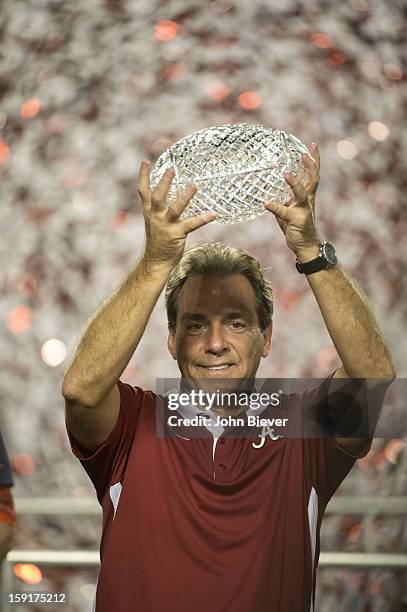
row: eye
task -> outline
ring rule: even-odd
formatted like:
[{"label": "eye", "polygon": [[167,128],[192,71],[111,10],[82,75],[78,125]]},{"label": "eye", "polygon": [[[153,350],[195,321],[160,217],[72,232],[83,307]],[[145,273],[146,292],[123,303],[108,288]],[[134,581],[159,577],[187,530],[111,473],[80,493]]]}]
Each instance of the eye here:
[{"label": "eye", "polygon": [[245,327],[244,323],[243,323],[239,321],[232,321],[231,324],[234,329],[241,329]]},{"label": "eye", "polygon": [[203,324],[201,323],[192,323],[187,326],[187,329],[190,331],[201,331],[203,328]]}]

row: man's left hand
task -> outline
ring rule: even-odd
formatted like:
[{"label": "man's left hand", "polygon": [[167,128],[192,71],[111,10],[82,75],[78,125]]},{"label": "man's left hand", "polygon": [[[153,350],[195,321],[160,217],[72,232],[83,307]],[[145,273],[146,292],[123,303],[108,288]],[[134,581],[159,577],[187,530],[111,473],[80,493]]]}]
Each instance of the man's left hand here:
[{"label": "man's left hand", "polygon": [[283,176],[292,189],[293,196],[284,206],[270,201],[264,204],[265,208],[275,215],[277,221],[286,238],[287,245],[296,255],[299,260],[303,262],[313,259],[319,255],[319,245],[321,241],[318,234],[315,217],[315,198],[319,180],[320,158],[317,144],[312,143],[311,148],[313,157],[303,155],[302,160],[307,172],[307,182],[303,183],[290,173],[287,173]]}]

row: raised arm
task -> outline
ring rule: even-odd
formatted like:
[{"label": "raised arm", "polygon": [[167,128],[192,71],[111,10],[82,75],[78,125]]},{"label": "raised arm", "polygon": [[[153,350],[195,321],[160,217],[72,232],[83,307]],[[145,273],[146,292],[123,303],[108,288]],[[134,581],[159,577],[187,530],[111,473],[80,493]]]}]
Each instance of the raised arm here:
[{"label": "raised arm", "polygon": [[182,257],[188,233],[212,221],[217,213],[207,213],[180,221],[179,216],[197,191],[190,184],[171,207],[167,207],[166,199],[175,172],[168,170],[154,190],[150,190],[149,162],[143,162],[139,175],[138,190],[142,204],[145,227],[145,242],[143,254],[117,291],[108,297],[90,321],[79,344],[72,362],[65,374],[62,390],[65,401],[67,428],[87,450],[94,450],[107,438],[116,423],[120,406],[120,396],[117,382],[129,362],[141,339],[152,311],[172,269]]},{"label": "raised arm", "polygon": [[[327,328],[343,365],[335,373],[334,378],[346,378],[381,379],[383,385],[390,384],[394,379],[396,374],[390,353],[365,297],[348,274],[338,264],[333,267],[309,274],[307,279],[316,299]],[[275,216],[286,238],[287,245],[294,252],[301,263],[306,263],[318,257],[320,240],[316,227],[315,214],[315,196],[319,180],[319,169],[320,165],[318,148],[314,144],[313,149],[314,159],[306,155],[303,160],[308,172],[308,181],[305,185],[292,175],[287,175],[286,180],[292,188],[293,197],[286,207],[272,202],[265,205]],[[347,438],[337,438],[337,445],[356,456],[371,441],[367,439]]]}]

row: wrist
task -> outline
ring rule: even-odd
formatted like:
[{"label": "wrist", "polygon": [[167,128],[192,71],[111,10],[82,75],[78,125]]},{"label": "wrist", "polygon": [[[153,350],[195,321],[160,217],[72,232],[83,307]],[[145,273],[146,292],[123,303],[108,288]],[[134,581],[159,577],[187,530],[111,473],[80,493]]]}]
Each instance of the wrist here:
[{"label": "wrist", "polygon": [[306,263],[315,259],[320,256],[320,242],[302,248],[295,251],[296,259],[301,263]]},{"label": "wrist", "polygon": [[152,274],[169,274],[176,264],[166,261],[152,258],[145,254],[139,261],[139,266],[142,272],[143,273],[148,276]]}]

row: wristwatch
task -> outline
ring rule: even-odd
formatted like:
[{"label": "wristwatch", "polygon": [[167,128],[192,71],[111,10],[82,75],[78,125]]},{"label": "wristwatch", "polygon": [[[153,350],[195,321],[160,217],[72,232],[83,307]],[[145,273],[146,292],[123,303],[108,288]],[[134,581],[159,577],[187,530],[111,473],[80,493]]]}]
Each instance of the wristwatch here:
[{"label": "wristwatch", "polygon": [[337,257],[335,249],[331,243],[327,242],[322,242],[320,245],[320,251],[318,257],[308,262],[304,263],[299,262],[296,258],[296,267],[299,273],[303,273],[307,275],[325,269],[332,267],[337,264]]}]

